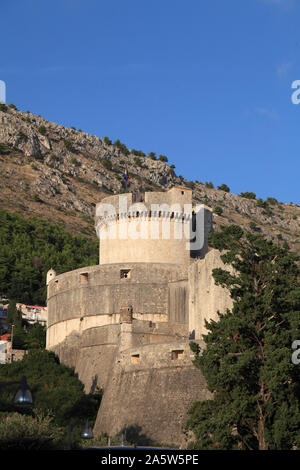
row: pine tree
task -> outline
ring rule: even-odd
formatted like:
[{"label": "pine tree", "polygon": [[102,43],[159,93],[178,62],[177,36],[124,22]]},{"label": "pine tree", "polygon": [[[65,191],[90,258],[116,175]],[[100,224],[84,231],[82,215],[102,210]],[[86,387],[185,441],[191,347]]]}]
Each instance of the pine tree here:
[{"label": "pine tree", "polygon": [[203,336],[206,348],[202,352],[196,343],[190,344],[196,354],[195,365],[202,371],[213,399],[193,404],[187,428],[193,431],[195,438],[192,447],[199,449],[300,449],[300,443],[300,366],[292,363],[292,342],[300,338],[300,295],[298,258],[286,249],[267,241],[263,236],[248,232],[244,234],[241,228],[236,226],[228,226],[210,236],[210,244],[220,250],[222,260],[230,269],[213,269],[213,275],[216,284],[229,289],[233,302],[232,310],[219,314],[219,320],[206,322],[207,334]]}]

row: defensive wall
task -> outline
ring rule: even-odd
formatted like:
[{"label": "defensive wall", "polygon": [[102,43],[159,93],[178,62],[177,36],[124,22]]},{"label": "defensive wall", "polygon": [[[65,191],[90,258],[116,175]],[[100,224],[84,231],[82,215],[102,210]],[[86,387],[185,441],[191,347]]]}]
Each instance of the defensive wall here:
[{"label": "defensive wall", "polygon": [[[155,322],[167,322],[169,318],[174,318],[179,323],[188,323],[187,266],[170,264],[126,263],[124,264],[101,265],[83,268],[59,275],[49,282],[47,303],[50,314],[48,318],[47,333],[47,348],[51,348],[60,343],[73,332],[80,333],[90,328],[119,323],[119,311],[123,305],[131,305],[136,319]],[[169,302],[173,306],[169,314]]]},{"label": "defensive wall", "polygon": [[169,446],[175,445],[185,447],[186,437],[183,431],[187,418],[187,411],[195,400],[206,400],[212,396],[207,390],[204,378],[198,369],[191,363],[194,357],[191,351],[187,340],[174,341],[133,347],[116,354],[114,365],[110,372],[106,386],[106,391],[100,406],[94,430],[96,434],[106,433],[111,436],[125,433],[127,440],[142,445],[154,445],[159,443]]}]

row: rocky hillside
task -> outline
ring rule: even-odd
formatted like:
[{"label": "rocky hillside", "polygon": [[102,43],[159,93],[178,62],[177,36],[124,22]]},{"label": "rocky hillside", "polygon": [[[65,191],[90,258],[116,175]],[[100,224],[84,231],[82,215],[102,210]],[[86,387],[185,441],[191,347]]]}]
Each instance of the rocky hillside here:
[{"label": "rocky hillside", "polygon": [[[221,225],[234,223],[246,228],[262,233],[279,243],[288,243],[291,248],[300,253],[300,206],[293,204],[281,204],[271,197],[267,201],[257,200],[252,193],[246,193],[242,196],[231,194],[224,185],[224,190],[212,188],[212,184],[201,182],[197,180],[192,182],[176,175],[173,166],[152,156],[147,156],[140,151],[128,150],[121,142],[111,143],[108,138],[101,138],[73,128],[69,128],[50,122],[40,116],[19,111],[13,106],[0,105],[0,157],[1,181],[0,204],[3,208],[30,217],[34,216],[43,217],[52,222],[56,222],[74,234],[84,234],[91,237],[96,237],[93,220],[95,204],[107,195],[124,192],[123,173],[127,166],[130,178],[130,184],[128,191],[163,191],[179,183],[192,188],[195,202],[206,204],[215,210],[215,228]],[[202,175],[197,175],[200,181]]]}]

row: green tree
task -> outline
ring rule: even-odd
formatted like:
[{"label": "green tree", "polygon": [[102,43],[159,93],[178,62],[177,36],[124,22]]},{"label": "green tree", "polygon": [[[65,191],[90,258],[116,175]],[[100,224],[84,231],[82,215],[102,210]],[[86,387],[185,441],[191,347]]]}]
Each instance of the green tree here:
[{"label": "green tree", "polygon": [[17,303],[15,299],[11,299],[9,302],[9,304],[7,310],[7,317],[6,315],[7,322],[10,326],[15,323],[16,323],[17,319],[19,320],[19,317],[17,308],[16,303]]},{"label": "green tree", "polygon": [[164,163],[168,162],[168,160],[167,156],[163,155],[159,155],[159,161],[166,162]]},{"label": "green tree", "polygon": [[[73,369],[60,363],[59,358],[53,353],[45,350],[31,349],[24,357],[21,361],[16,361],[12,363],[1,365],[0,372],[0,382],[17,381],[24,375],[26,376],[28,385],[32,392],[34,400],[34,407],[46,414],[50,412],[53,416],[54,422],[60,426],[66,426],[71,422],[83,421],[90,419],[91,423],[95,420],[102,396],[102,391],[98,389],[95,393],[85,394],[83,384],[78,378]],[[14,411],[14,407],[12,403],[15,390],[15,386],[0,390],[0,411],[7,412]],[[32,410],[28,410],[24,413],[32,413]]]},{"label": "green tree", "polygon": [[226,184],[222,184],[216,189],[221,190],[226,192],[230,192],[230,190],[229,186],[226,185]]},{"label": "green tree", "polygon": [[228,226],[210,236],[210,244],[222,252],[221,258],[230,270],[217,268],[212,271],[216,284],[229,289],[233,302],[233,308],[224,313],[219,313],[219,320],[206,322],[207,334],[203,336],[206,346],[201,355],[197,343],[191,345],[196,354],[195,364],[203,373],[209,389],[213,394],[213,399],[195,403],[190,411],[188,428],[194,432],[195,440],[192,447],[204,449],[300,449],[300,415],[299,400],[300,368],[291,361],[291,348],[293,341],[300,338],[300,295],[298,258],[287,250],[266,240],[263,236],[248,232],[244,234],[241,228],[236,226]]},{"label": "green tree", "polygon": [[111,145],[112,143],[112,142],[106,135],[103,139],[103,142],[107,145]]},{"label": "green tree", "polygon": [[123,144],[118,138],[114,143],[113,145],[119,149],[123,154],[128,155],[129,153],[129,151],[125,144]]},{"label": "green tree", "polygon": [[27,327],[27,334],[25,335],[24,342],[24,347],[27,349],[44,349],[46,345],[46,327],[40,324],[36,323],[36,324]]}]

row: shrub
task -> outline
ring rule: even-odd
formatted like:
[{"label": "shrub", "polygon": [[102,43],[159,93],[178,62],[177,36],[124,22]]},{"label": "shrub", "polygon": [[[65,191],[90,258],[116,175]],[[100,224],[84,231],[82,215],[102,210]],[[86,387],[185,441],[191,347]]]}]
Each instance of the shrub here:
[{"label": "shrub", "polygon": [[267,203],[271,204],[269,205],[274,205],[278,204],[278,200],[276,198],[272,197],[268,197],[267,199]]},{"label": "shrub", "polygon": [[63,141],[65,146],[67,150],[73,153],[77,152],[76,151],[71,141],[67,139],[63,139],[65,140]]},{"label": "shrub", "polygon": [[39,126],[38,129],[39,133],[43,135],[47,134],[46,133],[46,128],[43,124],[42,126]]},{"label": "shrub", "polygon": [[250,229],[255,230],[257,229],[257,227],[255,223],[256,222],[251,221],[250,223],[249,221],[249,225]]},{"label": "shrub", "polygon": [[18,132],[18,137],[22,139],[27,139],[27,135],[21,130]]},{"label": "shrub", "polygon": [[0,154],[4,154],[3,155],[8,153],[7,146],[5,144],[1,143],[0,144]]},{"label": "shrub", "polygon": [[223,210],[221,206],[220,206],[215,206],[213,210],[214,213],[220,216],[221,214],[222,216]]},{"label": "shrub", "polygon": [[156,160],[157,159],[156,154],[155,152],[150,152],[148,155],[148,157],[152,159],[152,160]]},{"label": "shrub", "polygon": [[103,142],[107,145],[111,145],[112,143],[112,142],[106,135],[103,139]]},{"label": "shrub", "polygon": [[37,202],[43,202],[39,195],[36,193],[33,195],[34,200]]},{"label": "shrub", "polygon": [[244,198],[250,199],[254,199],[252,200],[256,199],[256,194],[253,192],[244,192],[240,193],[240,196]]},{"label": "shrub", "polygon": [[132,149],[131,148],[131,152],[134,156],[135,155],[139,157],[144,157],[146,156],[144,152],[140,150]]},{"label": "shrub", "polygon": [[139,157],[135,157],[134,160],[135,164],[140,167],[142,166],[142,162],[140,158]]},{"label": "shrub", "polygon": [[103,167],[107,169],[107,170],[111,170],[112,168],[112,163],[108,158],[104,158],[101,162]]},{"label": "shrub", "polygon": [[0,103],[0,111],[5,112],[8,110],[8,106],[4,103]]},{"label": "shrub", "polygon": [[23,415],[19,413],[10,413],[0,419],[0,444],[1,450],[54,450],[63,449],[63,444],[62,446],[64,432],[63,428],[56,426],[53,421],[53,417],[49,414],[47,415],[35,410],[34,417]]},{"label": "shrub", "polygon": [[17,107],[13,104],[12,103],[7,106],[12,109],[17,110]]},{"label": "shrub", "polygon": [[171,164],[170,167],[170,169],[174,170],[176,168],[174,164]]},{"label": "shrub", "polygon": [[213,183],[211,181],[209,182],[205,182],[205,187],[213,189],[214,187]]},{"label": "shrub", "polygon": [[113,145],[119,149],[120,151],[126,155],[130,154],[129,153],[129,151],[125,144],[121,143],[119,139],[117,139],[114,143]]},{"label": "shrub", "polygon": [[166,162],[168,162],[168,158],[164,155],[159,155],[159,161]]},{"label": "shrub", "polygon": [[261,198],[259,198],[258,200],[257,198],[257,203],[256,203],[258,207],[261,207],[266,209],[267,207],[268,209],[268,203]]},{"label": "shrub", "polygon": [[221,190],[226,192],[230,192],[230,188],[225,184],[222,184],[216,189]]}]

